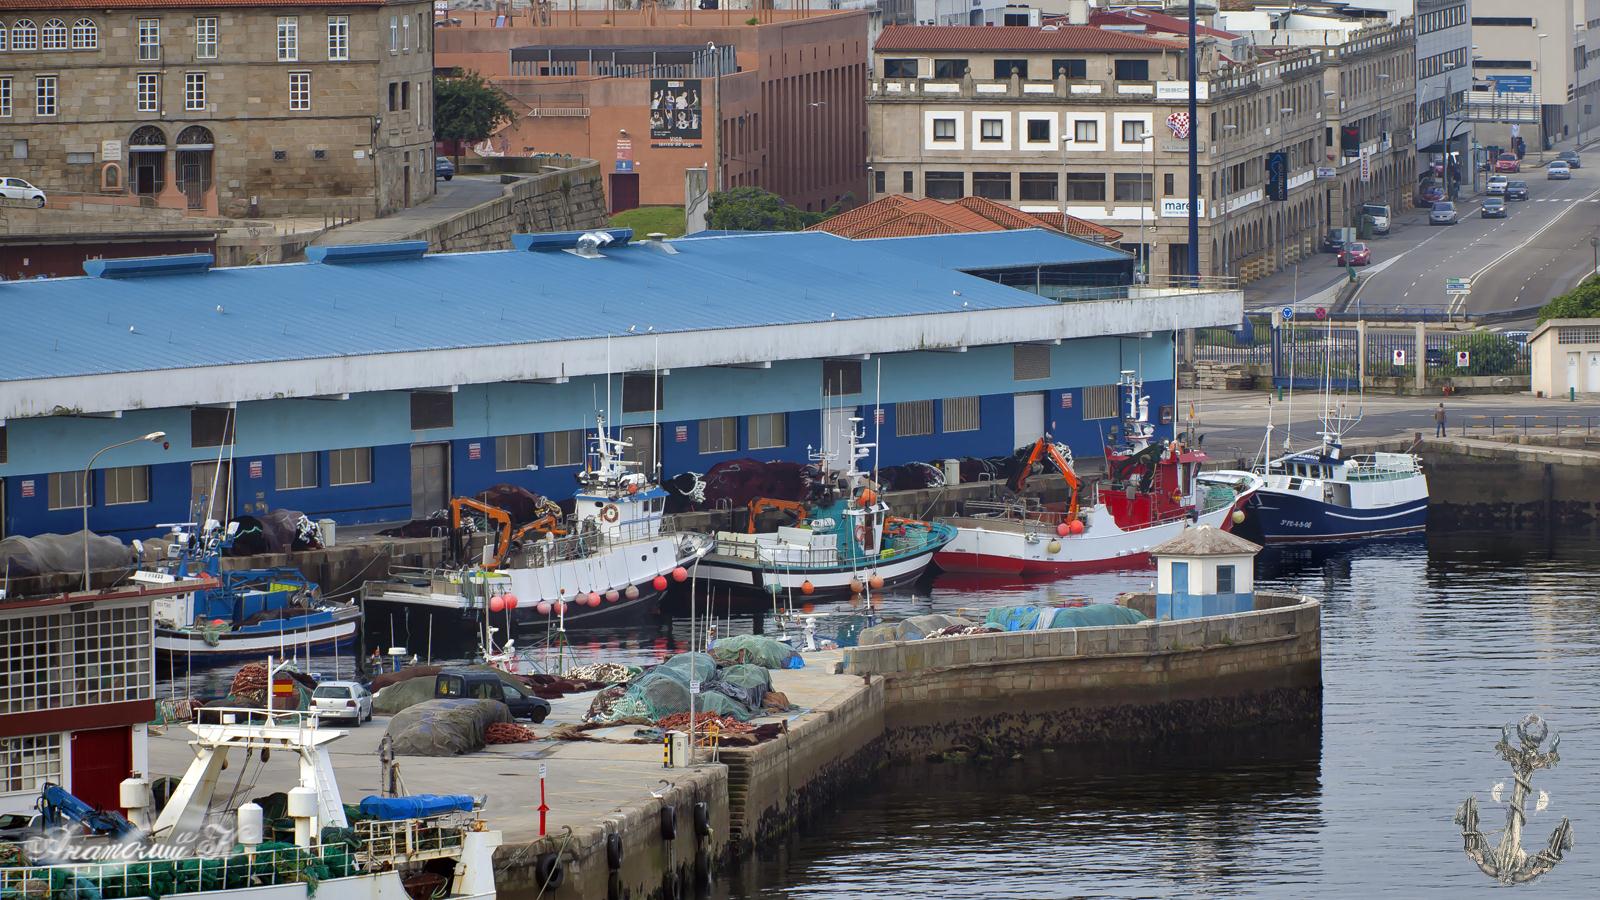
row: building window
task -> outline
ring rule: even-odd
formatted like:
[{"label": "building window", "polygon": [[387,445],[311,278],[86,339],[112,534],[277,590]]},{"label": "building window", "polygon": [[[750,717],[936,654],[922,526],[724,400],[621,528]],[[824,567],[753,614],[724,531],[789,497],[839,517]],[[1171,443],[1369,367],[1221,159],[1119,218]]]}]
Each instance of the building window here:
[{"label": "building window", "polygon": [[293,111],[302,111],[311,109],[311,72],[290,72],[289,77],[289,108]]},{"label": "building window", "polygon": [[980,398],[975,396],[942,399],[943,432],[948,433],[955,432],[976,431],[980,429]]},{"label": "building window", "polygon": [[22,19],[15,22],[12,29],[12,49],[19,51],[29,51],[38,49],[38,33],[34,21],[27,19]]},{"label": "building window", "polygon": [[355,485],[371,483],[372,479],[371,467],[372,459],[372,448],[350,448],[329,451],[329,486]]},{"label": "building window", "polygon": [[934,408],[932,400],[901,402],[895,404],[895,431],[897,437],[905,437],[929,435],[933,433]]},{"label": "building window", "polygon": [[1114,78],[1118,81],[1149,81],[1149,61],[1142,59],[1120,59],[1114,61]]},{"label": "building window", "polygon": [[328,60],[333,61],[345,61],[349,59],[349,16],[331,16],[327,18],[328,30]]},{"label": "building window", "polygon": [[398,100],[399,94],[399,86],[397,82],[392,81],[388,83],[388,91],[387,110],[391,112],[397,111],[399,104]]},{"label": "building window", "polygon": [[1053,201],[1057,200],[1058,176],[1054,173],[1019,173],[1019,199],[1025,201]]},{"label": "building window", "polygon": [[664,381],[653,374],[624,375],[622,389],[622,404],[624,413],[660,411],[663,407]]},{"label": "building window", "polygon": [[64,50],[68,48],[68,31],[63,19],[53,18],[45,21],[40,31],[41,38],[40,45],[42,50]]},{"label": "building window", "polygon": [[1048,379],[1051,374],[1051,349],[1048,345],[1032,344],[1018,344],[1013,346],[1013,355],[1014,381]]},{"label": "building window", "polygon": [[1082,413],[1085,420],[1117,418],[1118,404],[1117,398],[1118,386],[1114,384],[1086,386],[1082,389]]},{"label": "building window", "polygon": [[822,373],[824,395],[832,397],[860,394],[862,390],[862,367],[860,361],[850,360],[824,360]]},{"label": "building window", "polygon": [[1087,78],[1085,59],[1054,59],[1051,64],[1052,74],[1054,78],[1064,77],[1070,80],[1082,80]]},{"label": "building window", "polygon": [[159,94],[159,74],[153,73],[140,73],[137,77],[137,89],[136,110],[142,112],[158,112]]},{"label": "building window", "polygon": [[1081,120],[1074,123],[1074,141],[1082,143],[1098,143],[1098,122],[1091,120]]},{"label": "building window", "polygon": [[[147,603],[143,608],[101,601],[72,610],[43,610],[8,618],[8,627],[0,630],[0,659],[7,660],[7,678],[0,682],[0,716],[51,710],[72,712],[87,706],[151,699],[153,695],[152,627]],[[61,781],[58,736],[0,738],[0,792],[19,790],[23,781],[55,772],[54,781]],[[27,776],[29,764],[40,767]]]},{"label": "building window", "polygon": [[298,61],[298,19],[294,17],[278,17],[277,22],[277,61]]},{"label": "building window", "polygon": [[1149,175],[1142,173],[1114,173],[1114,201],[1121,202],[1149,203],[1152,198],[1152,183]]},{"label": "building window", "polygon": [[1096,172],[1094,173],[1068,173],[1066,177],[1066,186],[1067,196],[1070,201],[1097,202],[1104,202],[1106,197],[1105,173]]},{"label": "building window", "polygon": [[155,18],[140,18],[137,24],[137,35],[138,59],[142,61],[151,61],[160,59],[160,20]]},{"label": "building window", "polygon": [[453,427],[453,404],[454,394],[446,392],[415,391],[410,394],[410,421],[412,430],[422,430]]},{"label": "building window", "polygon": [[234,444],[234,409],[201,407],[191,409],[191,447],[196,448],[224,446]]},{"label": "building window", "polygon": [[150,502],[150,485],[149,468],[145,466],[131,466],[106,469],[104,473],[104,501],[107,506]]},{"label": "building window", "polygon": [[958,199],[964,196],[964,177],[962,172],[934,172],[930,171],[925,174],[925,196],[929,198],[949,200]]},{"label": "building window", "polygon": [[544,433],[543,439],[545,467],[576,466],[582,464],[584,459],[584,432],[579,429]]},{"label": "building window", "polygon": [[530,434],[499,436],[495,438],[495,461],[496,471],[501,472],[522,471],[534,464],[534,437]]},{"label": "building window", "polygon": [[933,119],[933,140],[937,142],[954,142],[956,138],[956,120],[947,118]]},{"label": "building window", "polygon": [[918,67],[917,60],[913,58],[893,58],[884,60],[884,79],[914,79],[918,77]]},{"label": "building window", "polygon": [[1004,121],[1000,119],[986,118],[980,120],[980,141],[985,142],[1000,142],[1004,140]]},{"label": "building window", "polygon": [[1175,193],[1175,177],[1173,173],[1164,173],[1163,178],[1163,191],[1164,195],[1170,196]]},{"label": "building window", "polygon": [[704,454],[734,452],[738,450],[738,442],[737,417],[720,417],[701,420],[698,425],[699,431],[699,453]]},{"label": "building window", "polygon": [[1011,200],[1011,177],[1009,172],[973,172],[973,192],[975,196],[996,200]]},{"label": "building window", "polygon": [[295,453],[279,454],[276,458],[276,473],[275,477],[276,489],[280,491],[313,488],[318,486],[318,452],[301,452]]},{"label": "building window", "polygon": [[210,59],[217,58],[219,38],[218,27],[218,19],[214,17],[201,17],[196,19],[196,57],[202,59]]},{"label": "building window", "polygon": [[[62,735],[54,733],[0,738],[0,793],[22,793],[35,794],[41,790],[46,782],[60,783],[64,780],[63,769]],[[22,689],[27,685],[61,680],[56,668],[46,668],[47,657],[41,654],[40,645],[31,643],[35,635],[29,634],[29,642],[9,649],[18,651],[17,655],[6,657],[22,666],[28,661],[36,663],[26,675],[19,671],[12,671],[17,678],[16,687]],[[23,619],[13,624],[13,636],[39,631],[37,638],[50,642],[50,635],[41,628],[29,628],[29,624],[37,619]],[[21,710],[32,711],[38,708],[31,704],[19,704]]]},{"label": "building window", "polygon": [[390,23],[390,42],[389,51],[393,54],[398,52],[399,48],[399,39],[398,16],[391,16]]},{"label": "building window", "polygon": [[43,117],[57,115],[57,93],[58,81],[57,76],[50,75],[36,77],[36,115]]},{"label": "building window", "polygon": [[773,413],[769,414],[752,415],[747,418],[749,450],[785,448],[787,445],[786,422],[786,413]]},{"label": "building window", "polygon": [[1143,121],[1132,120],[1121,122],[1122,142],[1126,144],[1142,144],[1145,140],[1147,132]]},{"label": "building window", "polygon": [[1028,61],[1024,59],[996,59],[993,64],[994,80],[1007,80],[1015,74],[1024,81],[1028,78]]},{"label": "building window", "polygon": [[80,471],[52,473],[48,475],[48,506],[49,510],[79,509],[85,505],[84,486],[84,472]]},{"label": "building window", "polygon": [[13,93],[11,77],[0,77],[0,117],[10,117],[13,113]]},{"label": "building window", "polygon": [[12,141],[12,158],[21,160],[29,158],[29,144],[26,138]]},{"label": "building window", "polygon": [[402,47],[406,52],[410,52],[410,16],[401,16],[402,36]]},{"label": "building window", "polygon": [[902,192],[906,194],[914,193],[915,189],[915,172],[907,170],[902,173]]},{"label": "building window", "polygon": [[880,170],[874,171],[874,193],[881,194],[886,193],[886,172]]},{"label": "building window", "polygon": [[1235,565],[1218,565],[1216,572],[1216,593],[1221,594],[1230,594],[1235,592]]},{"label": "building window", "polygon": [[943,80],[962,79],[968,67],[968,59],[935,59],[933,78]]},{"label": "building window", "polygon": [[92,19],[83,18],[78,20],[73,24],[71,34],[71,48],[75,50],[93,50],[98,49],[98,31],[96,23]]},{"label": "building window", "polygon": [[1052,139],[1051,135],[1052,125],[1051,120],[1031,119],[1026,121],[1026,140],[1031,143],[1050,143]]},{"label": "building window", "polygon": [[185,111],[204,111],[206,107],[205,73],[201,72],[193,72],[185,74]]},{"label": "building window", "polygon": [[[410,81],[404,81],[400,83],[400,110],[408,110],[410,107]],[[408,19],[403,21],[410,21]]]}]

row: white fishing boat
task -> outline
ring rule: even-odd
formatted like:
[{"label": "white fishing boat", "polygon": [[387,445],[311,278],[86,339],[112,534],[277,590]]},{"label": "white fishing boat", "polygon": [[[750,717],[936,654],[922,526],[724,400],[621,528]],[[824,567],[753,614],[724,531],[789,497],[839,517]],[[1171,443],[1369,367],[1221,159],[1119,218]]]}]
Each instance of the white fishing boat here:
[{"label": "white fishing boat", "polygon": [[391,570],[390,580],[369,582],[364,589],[364,602],[453,611],[468,615],[507,613],[518,623],[598,624],[603,620],[636,616],[653,610],[672,582],[686,580],[689,569],[712,549],[710,535],[667,529],[664,511],[668,494],[622,456],[630,444],[607,436],[603,417],[598,419],[586,469],[580,475],[571,522],[552,522],[532,538],[518,542],[507,530],[505,541],[497,539],[486,550],[486,559],[473,564],[422,570]]}]

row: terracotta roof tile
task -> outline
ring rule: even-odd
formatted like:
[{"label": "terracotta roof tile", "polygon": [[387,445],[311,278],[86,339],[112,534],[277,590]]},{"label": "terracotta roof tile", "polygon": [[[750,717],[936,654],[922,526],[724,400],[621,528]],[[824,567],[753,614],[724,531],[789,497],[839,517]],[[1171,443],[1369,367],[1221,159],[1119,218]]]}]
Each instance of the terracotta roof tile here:
[{"label": "terracotta roof tile", "polygon": [[1120,242],[1124,235],[1121,231],[1087,220],[1076,217],[1066,217],[1065,229],[1063,229],[1063,214],[1059,212],[1043,212],[1032,214],[1057,230],[1065,230],[1069,235],[1110,243]]},{"label": "terracotta roof tile", "polygon": [[1083,26],[1061,26],[1052,31],[1022,26],[889,26],[884,29],[875,46],[877,52],[905,50],[1017,50],[1130,51],[1159,52],[1177,49],[1177,42],[1140,35]]},{"label": "terracotta roof tile", "polygon": [[888,195],[878,200],[840,214],[813,226],[809,230],[824,231],[852,239],[954,233],[989,232],[1030,228],[1044,228],[1103,243],[1115,243],[1121,240],[1122,232],[1070,216],[1064,230],[1061,213],[1028,213],[985,198],[969,197],[947,202],[928,198],[914,200],[903,195]]}]

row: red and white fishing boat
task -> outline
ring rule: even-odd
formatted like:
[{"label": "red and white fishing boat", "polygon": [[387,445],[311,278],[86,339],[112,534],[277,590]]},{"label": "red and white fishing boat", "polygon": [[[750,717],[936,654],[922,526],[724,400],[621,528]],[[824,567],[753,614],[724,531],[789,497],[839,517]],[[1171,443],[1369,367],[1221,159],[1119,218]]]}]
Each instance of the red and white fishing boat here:
[{"label": "red and white fishing boat", "polygon": [[[1015,575],[1039,575],[1150,568],[1149,551],[1195,522],[1226,530],[1243,519],[1242,506],[1263,483],[1257,475],[1240,471],[1202,473],[1205,453],[1182,442],[1156,438],[1147,420],[1147,402],[1131,373],[1124,373],[1123,386],[1128,398],[1120,443],[1106,449],[1107,477],[1094,491],[1092,504],[1081,505],[1081,482],[1072,467],[1070,450],[1044,436],[1018,461],[1008,481],[1012,499],[994,502],[968,501],[965,515],[941,519],[957,528],[957,535],[934,559],[944,571]],[[1066,480],[1071,494],[1066,503],[1045,505],[1023,494],[1028,481],[1048,461]]]}]

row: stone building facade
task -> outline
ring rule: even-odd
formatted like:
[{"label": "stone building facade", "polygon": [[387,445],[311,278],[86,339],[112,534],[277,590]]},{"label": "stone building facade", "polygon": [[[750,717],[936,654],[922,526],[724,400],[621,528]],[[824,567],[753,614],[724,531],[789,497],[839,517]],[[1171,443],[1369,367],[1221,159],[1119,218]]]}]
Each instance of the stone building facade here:
[{"label": "stone building facade", "polygon": [[195,210],[211,215],[386,214],[432,196],[432,4],[399,0],[281,0],[272,4],[242,0],[104,0],[91,6],[75,0],[0,0],[0,170],[30,180],[52,196]]}]

